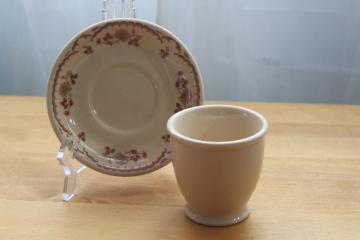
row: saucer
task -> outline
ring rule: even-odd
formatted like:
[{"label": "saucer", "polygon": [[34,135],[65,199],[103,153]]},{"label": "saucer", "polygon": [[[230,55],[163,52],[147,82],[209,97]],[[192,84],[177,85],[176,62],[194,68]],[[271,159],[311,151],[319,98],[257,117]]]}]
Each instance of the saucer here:
[{"label": "saucer", "polygon": [[183,109],[202,104],[203,98],[203,85],[200,72],[194,59],[183,43],[167,30],[155,24],[143,20],[127,19],[116,19],[98,23],[87,28],[74,37],[64,48],[57,58],[53,66],[48,85],[47,98],[48,115],[53,128],[60,141],[67,139],[76,144],[73,150],[76,158],[88,167],[107,174],[123,176],[138,175],[153,171],[165,165],[171,161],[169,146],[169,136],[166,130],[166,122],[171,115]]}]

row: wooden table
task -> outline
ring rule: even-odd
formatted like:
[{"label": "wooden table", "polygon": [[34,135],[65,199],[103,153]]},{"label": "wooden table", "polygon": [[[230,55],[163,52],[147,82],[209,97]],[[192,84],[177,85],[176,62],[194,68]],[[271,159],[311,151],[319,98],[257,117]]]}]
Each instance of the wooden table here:
[{"label": "wooden table", "polygon": [[88,169],[79,178],[78,195],[73,201],[68,203],[61,201],[60,196],[63,180],[63,173],[54,156],[59,144],[50,126],[43,97],[0,97],[0,239],[117,239],[288,239],[292,240],[317,239],[360,239],[360,106],[262,103],[249,103],[225,102],[253,108],[266,116],[270,124],[270,129],[268,135],[263,170],[258,186],[250,202],[252,213],[249,219],[242,223],[231,227],[221,228],[204,227],[193,223],[184,216],[183,211],[184,200],[177,187],[171,164],[158,171],[143,176],[124,178],[107,176]]}]

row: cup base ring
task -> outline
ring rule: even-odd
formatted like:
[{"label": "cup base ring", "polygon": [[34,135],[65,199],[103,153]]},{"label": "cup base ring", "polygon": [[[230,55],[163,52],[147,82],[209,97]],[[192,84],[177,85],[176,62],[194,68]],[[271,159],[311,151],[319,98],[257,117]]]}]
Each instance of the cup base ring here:
[{"label": "cup base ring", "polygon": [[245,220],[249,217],[250,213],[250,209],[246,206],[240,213],[224,217],[220,217],[206,216],[195,212],[187,206],[185,208],[185,213],[188,218],[196,223],[197,223],[208,226],[217,226],[219,227],[224,226],[228,226],[236,224],[241,222]]}]

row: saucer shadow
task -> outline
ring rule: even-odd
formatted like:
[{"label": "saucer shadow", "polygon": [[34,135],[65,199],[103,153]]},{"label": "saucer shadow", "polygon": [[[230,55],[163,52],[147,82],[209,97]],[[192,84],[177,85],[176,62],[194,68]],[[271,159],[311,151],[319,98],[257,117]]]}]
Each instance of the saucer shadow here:
[{"label": "saucer shadow", "polygon": [[[163,205],[168,203],[172,205],[177,204],[183,204],[183,199],[173,176],[159,174],[154,182],[150,176],[144,175],[143,176],[127,177],[100,176],[99,178],[91,178],[91,181],[87,181],[79,184],[79,188],[77,190],[77,195],[73,201],[76,202],[80,202],[104,204],[136,204]],[[113,178],[111,182],[103,177]]]}]

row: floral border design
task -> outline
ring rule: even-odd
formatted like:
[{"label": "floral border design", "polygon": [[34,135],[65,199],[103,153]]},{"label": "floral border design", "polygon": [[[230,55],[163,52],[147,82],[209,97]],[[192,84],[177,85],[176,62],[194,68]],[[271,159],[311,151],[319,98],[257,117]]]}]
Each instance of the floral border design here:
[{"label": "floral border design", "polygon": [[179,100],[176,104],[175,113],[180,111],[184,109],[189,107],[189,102],[190,102],[192,97],[191,93],[187,87],[188,85],[188,81],[182,71],[179,71],[177,81],[175,82],[175,86],[179,94]]},{"label": "floral border design", "polygon": [[64,112],[63,112],[65,116],[69,116],[70,114],[70,110],[73,105],[73,99],[71,94],[72,86],[75,85],[76,81],[77,77],[78,79],[78,74],[76,73],[74,74],[70,71],[69,71],[65,74],[67,75],[62,75],[60,78],[61,82],[59,88],[59,94],[62,98],[62,100],[60,103],[64,110]]},{"label": "floral border design", "polygon": [[[59,75],[66,62],[78,53],[82,53],[86,55],[91,55],[95,51],[91,45],[86,45],[80,46],[80,40],[84,39],[94,42],[98,45],[102,44],[111,46],[118,43],[125,43],[136,47],[140,46],[142,37],[137,33],[136,28],[144,30],[152,34],[160,43],[161,47],[159,50],[160,57],[164,59],[171,55],[177,57],[189,67],[194,78],[196,90],[194,99],[197,106],[202,102],[200,82],[198,73],[194,64],[188,53],[181,46],[176,40],[160,31],[140,22],[124,21],[123,20],[100,24],[88,30],[75,39],[62,59],[58,64],[54,75],[51,96],[52,109],[55,121],[57,122],[59,131],[62,135],[71,136],[72,134],[61,121],[58,115],[56,100],[56,90],[59,83],[59,94],[62,98],[60,104],[64,110],[63,114],[69,117],[71,108],[74,104],[71,93],[72,86],[75,85],[78,74],[70,71],[64,76]],[[193,97],[187,86],[188,81],[183,73],[179,70],[177,79],[175,86],[179,94],[179,99],[175,107],[175,112],[179,111],[190,106],[189,104]],[[127,173],[136,172],[154,167],[156,165],[168,160],[167,156],[171,152],[164,148],[164,151],[158,156],[156,160],[142,169],[141,168],[129,169],[115,169],[106,167],[93,156],[84,149],[78,152],[84,154],[90,159],[99,167],[108,170]],[[121,152],[107,146],[103,155],[104,156],[119,160],[125,163],[131,160],[135,161],[147,158],[147,153],[136,150]],[[106,33],[102,38],[98,35],[105,29],[112,26],[132,28],[131,32],[125,29],[119,29],[113,33]],[[86,137],[84,132],[80,132],[77,136],[80,140],[85,141]],[[169,136],[165,135],[161,137],[167,145],[169,142]],[[175,50],[171,53],[170,43],[175,44]]]},{"label": "floral border design", "polygon": [[139,40],[142,38],[141,35],[137,34],[135,29],[132,29],[131,33],[129,33],[129,31],[125,29],[118,29],[114,34],[108,33],[103,37],[101,38],[97,38],[96,42],[98,45],[105,44],[111,46],[114,44],[121,42],[125,42],[129,45],[139,46]]},{"label": "floral border design", "polygon": [[170,160],[168,157],[171,152],[167,149],[169,148],[164,148],[162,152],[160,154],[156,159],[155,161],[151,162],[151,164],[140,167],[133,169],[120,169],[116,168],[116,169],[106,166],[102,165],[97,159],[97,158],[90,153],[84,148],[81,149],[79,148],[75,149],[75,153],[85,156],[93,161],[98,166],[107,171],[124,173],[127,174],[136,174],[143,171],[147,170],[149,170],[145,172],[151,171],[152,168],[166,162]]},{"label": "floral border design", "polygon": [[144,151],[141,152],[135,149],[131,149],[133,150],[123,152],[121,151],[116,152],[115,148],[110,148],[109,146],[105,146],[105,150],[103,154],[102,155],[106,157],[110,157],[114,159],[118,160],[123,163],[127,163],[130,160],[134,161],[143,160],[147,158],[147,153]]}]

